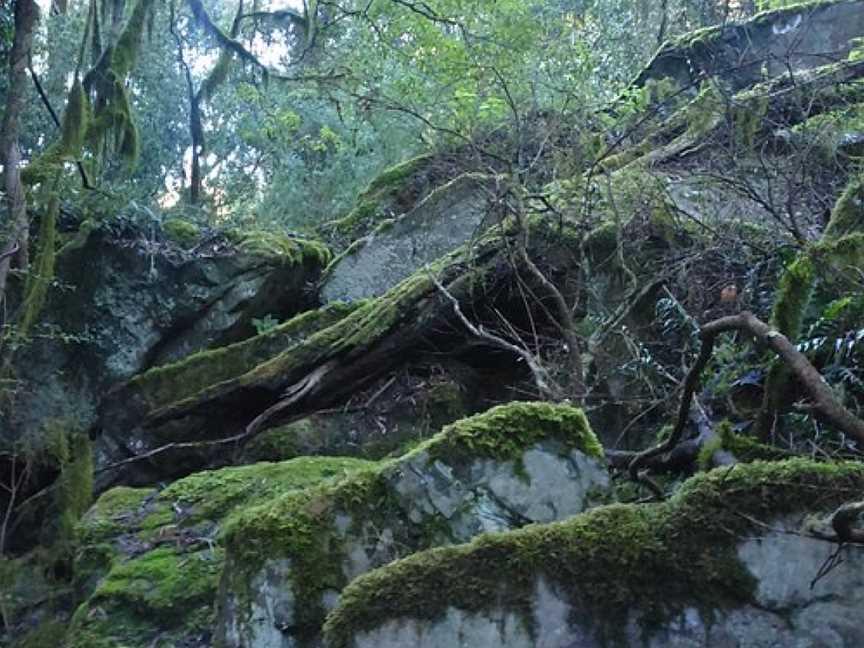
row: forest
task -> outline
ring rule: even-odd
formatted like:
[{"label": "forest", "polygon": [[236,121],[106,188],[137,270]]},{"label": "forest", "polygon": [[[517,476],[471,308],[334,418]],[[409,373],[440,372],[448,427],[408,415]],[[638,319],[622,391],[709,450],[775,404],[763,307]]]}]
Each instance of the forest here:
[{"label": "forest", "polygon": [[12,648],[359,648],[856,647],[864,643],[864,40],[863,0],[0,0],[0,645]]}]

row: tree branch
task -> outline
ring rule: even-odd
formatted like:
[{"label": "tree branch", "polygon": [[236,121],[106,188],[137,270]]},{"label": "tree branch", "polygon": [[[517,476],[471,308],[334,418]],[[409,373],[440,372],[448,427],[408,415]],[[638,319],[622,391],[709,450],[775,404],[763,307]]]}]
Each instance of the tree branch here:
[{"label": "tree branch", "polygon": [[720,318],[702,326],[700,333],[702,344],[699,356],[687,375],[675,425],[669,437],[664,443],[637,454],[629,465],[630,476],[635,480],[639,480],[638,470],[655,457],[670,451],[680,443],[689,415],[692,401],[701,381],[701,374],[711,358],[716,338],[724,332],[741,331],[749,334],[768,346],[784,361],[801,383],[813,402],[813,408],[820,418],[864,446],[864,422],[853,414],[838,401],[821,375],[804,355],[783,335],[759,319],[750,312],[746,311],[739,314]]}]

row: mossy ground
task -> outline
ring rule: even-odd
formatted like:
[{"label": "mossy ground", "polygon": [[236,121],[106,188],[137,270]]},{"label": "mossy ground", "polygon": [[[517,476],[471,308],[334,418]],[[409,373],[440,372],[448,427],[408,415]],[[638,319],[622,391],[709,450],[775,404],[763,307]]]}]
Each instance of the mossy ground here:
[{"label": "mossy ground", "polygon": [[529,614],[537,577],[544,577],[568,597],[574,608],[586,611],[579,618],[607,620],[594,622],[596,635],[609,643],[621,638],[629,613],[639,612],[647,631],[681,609],[695,605],[705,611],[747,603],[756,583],[735,557],[734,546],[745,534],[765,531],[751,520],[767,520],[790,513],[827,510],[841,502],[859,496],[864,483],[864,466],[856,463],[828,464],[796,459],[780,462],[759,462],[714,470],[689,479],[670,501],[655,505],[612,505],[584,513],[568,521],[483,536],[466,545],[436,549],[406,558],[355,579],[342,593],[339,606],[330,614],[325,627],[329,647],[347,648],[356,633],[375,628],[392,618],[436,619],[452,607],[475,612],[496,605]]}]

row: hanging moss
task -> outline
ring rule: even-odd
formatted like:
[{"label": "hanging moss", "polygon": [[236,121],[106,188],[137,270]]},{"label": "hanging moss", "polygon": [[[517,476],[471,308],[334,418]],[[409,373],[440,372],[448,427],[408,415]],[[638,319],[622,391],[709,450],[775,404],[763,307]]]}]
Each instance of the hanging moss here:
[{"label": "hanging moss", "polygon": [[99,59],[84,78],[83,85],[85,91],[95,90],[96,98],[94,102],[93,115],[86,132],[85,141],[96,157],[100,158],[108,143],[113,143],[113,150],[131,169],[138,156],[139,140],[137,128],[133,116],[126,86],[126,79],[133,69],[139,53],[147,17],[156,0],[138,0],[116,43],[101,52]]},{"label": "hanging moss", "polygon": [[854,231],[864,231],[864,183],[858,175],[851,180],[833,208],[829,222],[823,235],[827,238],[836,238]]},{"label": "hanging moss", "polygon": [[60,147],[64,156],[75,158],[80,157],[81,149],[83,145],[88,121],[89,104],[80,81],[77,76],[68,94],[66,109],[63,116],[61,142]]},{"label": "hanging moss", "polygon": [[804,253],[787,267],[780,281],[773,309],[771,320],[773,326],[791,340],[796,340],[800,333],[805,311],[812,294],[815,278],[813,262],[809,254]]},{"label": "hanging moss", "polygon": [[134,7],[127,23],[110,54],[111,68],[119,78],[125,78],[133,69],[139,53],[147,17],[156,0],[138,0]]},{"label": "hanging moss", "polygon": [[68,432],[63,422],[53,421],[49,424],[55,428],[50,432],[63,438],[66,446],[65,455],[60,462],[61,472],[55,487],[55,504],[57,515],[56,535],[53,540],[53,544],[57,559],[70,558],[73,553],[76,539],[75,528],[78,522],[90,506],[93,496],[93,454],[90,439],[86,434]]},{"label": "hanging moss", "polygon": [[19,321],[18,330],[19,335],[25,337],[38,319],[44,306],[49,289],[54,279],[57,241],[56,222],[59,212],[59,199],[56,194],[51,196],[47,210],[41,221],[39,237],[39,251],[35,260],[29,270],[25,292],[25,297],[23,307]]}]

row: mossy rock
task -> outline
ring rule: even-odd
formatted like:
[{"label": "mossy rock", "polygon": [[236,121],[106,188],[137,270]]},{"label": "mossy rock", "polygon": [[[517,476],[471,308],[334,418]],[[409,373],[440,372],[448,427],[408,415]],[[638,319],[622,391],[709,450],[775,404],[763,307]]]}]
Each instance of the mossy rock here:
[{"label": "mossy rock", "polygon": [[[112,397],[102,415],[102,428],[115,444],[134,454],[172,442],[228,436],[273,404],[282,390],[327,367],[316,389],[305,397],[303,407],[317,408],[313,401],[321,401],[324,407],[332,398],[331,391],[348,389],[344,380],[352,381],[353,364],[382,348],[386,340],[398,340],[399,349],[411,349],[432,344],[429,331],[452,343],[454,333],[435,324],[449,321],[452,311],[436,287],[432,274],[457,298],[469,303],[484,299],[483,292],[487,283],[503,282],[514,267],[505,264],[507,230],[502,226],[425,267],[378,298],[347,304],[334,304],[331,308],[348,314],[327,326],[309,330],[295,343],[258,346],[268,336],[287,332],[277,328],[242,344],[202,353],[178,365],[154,369],[130,381]],[[551,264],[558,254],[566,259],[555,267],[562,273],[573,260],[573,253],[559,235],[560,228],[546,222],[532,227],[531,248],[543,252],[543,264]],[[177,453],[175,462],[167,463],[168,452],[161,455],[161,461],[137,466],[137,470],[149,470],[146,479],[175,477],[196,458]],[[371,364],[362,377],[362,385],[407,361],[403,354],[392,353]],[[278,415],[266,420],[267,427],[277,427],[283,420]],[[342,375],[341,384],[324,385]]]},{"label": "mossy rock", "polygon": [[162,226],[163,233],[167,239],[186,249],[191,248],[200,240],[201,234],[200,227],[195,224],[185,220],[177,218],[173,218],[165,221]]},{"label": "mossy rock", "polygon": [[132,648],[151,646],[157,636],[162,641],[192,641],[210,635],[213,625],[212,608],[225,556],[217,535],[224,519],[236,510],[260,504],[285,493],[310,488],[370,467],[368,462],[347,458],[301,458],[281,463],[263,463],[196,473],[161,490],[120,487],[105,492],[79,524],[80,551],[76,560],[76,580],[80,594],[85,600],[73,618],[66,644],[71,648],[126,645]]},{"label": "mossy rock", "polygon": [[766,532],[759,520],[773,520],[788,514],[831,510],[834,506],[859,496],[864,483],[864,466],[858,463],[828,464],[796,459],[772,463],[760,462],[719,469],[692,477],[669,502],[651,505],[610,505],[584,513],[566,521],[481,537],[465,545],[435,549],[395,562],[358,578],[342,591],[338,607],[329,614],[325,629],[327,648],[348,648],[356,645],[353,639],[390,621],[441,620],[449,608],[477,614],[497,606],[516,611],[524,618],[532,618],[532,602],[539,578],[556,589],[579,619],[591,619],[587,626],[600,645],[626,644],[625,630],[635,614],[645,625],[643,638],[686,609],[696,609],[710,616],[711,611],[734,608],[752,600],[757,582],[736,556],[736,544],[749,534]]},{"label": "mossy rock", "polygon": [[408,212],[394,219],[383,221],[367,236],[357,241],[335,259],[325,271],[321,286],[322,299],[326,302],[349,301],[381,295],[401,281],[442,256],[463,246],[490,225],[488,191],[493,178],[479,174],[464,174],[432,191]]},{"label": "mossy rock", "polygon": [[[568,510],[583,510],[608,483],[601,460],[604,452],[580,409],[543,403],[510,403],[445,427],[440,433],[398,459],[386,461],[326,487],[286,495],[261,506],[245,509],[228,519],[223,536],[228,556],[219,616],[219,640],[233,646],[254,640],[273,623],[290,627],[289,634],[310,641],[321,628],[329,592],[338,592],[351,576],[413,551],[475,535],[490,524],[507,528],[530,521],[533,516],[565,515]],[[290,587],[290,601],[274,614],[269,594]],[[534,505],[557,489],[564,500],[549,508]],[[562,480],[554,488],[544,482],[553,473]],[[511,513],[503,513],[502,502],[511,500]],[[537,464],[538,455],[546,457],[546,463]],[[584,491],[590,482],[597,491]]]},{"label": "mossy rock", "polygon": [[284,235],[274,232],[257,230],[249,232],[237,230],[227,232],[228,237],[237,247],[242,252],[249,255],[281,259],[290,264],[299,265],[307,263],[322,267],[326,266],[332,259],[332,254],[325,244],[321,242]]},{"label": "mossy rock", "polygon": [[333,240],[342,248],[346,247],[352,242],[367,234],[383,220],[390,219],[408,210],[413,203],[421,199],[430,189],[431,176],[435,175],[432,168],[436,159],[430,154],[425,154],[404,161],[384,170],[381,174],[371,181],[367,188],[359,194],[352,209],[345,215],[320,227],[320,231],[329,239]]}]

